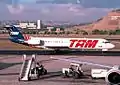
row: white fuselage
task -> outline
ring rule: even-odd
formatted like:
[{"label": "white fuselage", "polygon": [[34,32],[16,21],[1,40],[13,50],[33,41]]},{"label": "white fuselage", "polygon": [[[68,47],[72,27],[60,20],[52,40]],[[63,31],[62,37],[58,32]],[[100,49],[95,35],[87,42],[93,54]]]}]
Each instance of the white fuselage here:
[{"label": "white fuselage", "polygon": [[30,39],[25,42],[31,45],[35,45],[33,46],[38,47],[53,48],[63,48],[61,47],[65,48],[64,47],[72,49],[110,49],[116,47],[108,41],[104,39],[92,38],[59,38],[55,37],[57,38],[49,37],[31,37]]}]

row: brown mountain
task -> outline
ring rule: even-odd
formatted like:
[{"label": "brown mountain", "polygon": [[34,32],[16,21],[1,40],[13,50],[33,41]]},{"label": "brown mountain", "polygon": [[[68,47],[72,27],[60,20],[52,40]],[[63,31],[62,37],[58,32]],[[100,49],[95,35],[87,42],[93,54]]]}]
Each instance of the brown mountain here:
[{"label": "brown mountain", "polygon": [[91,24],[89,24],[81,26],[75,26],[72,28],[76,29],[89,30],[99,29],[100,30],[113,30],[120,29],[120,9],[116,9],[118,10],[114,10],[110,12],[105,16],[99,19]]}]

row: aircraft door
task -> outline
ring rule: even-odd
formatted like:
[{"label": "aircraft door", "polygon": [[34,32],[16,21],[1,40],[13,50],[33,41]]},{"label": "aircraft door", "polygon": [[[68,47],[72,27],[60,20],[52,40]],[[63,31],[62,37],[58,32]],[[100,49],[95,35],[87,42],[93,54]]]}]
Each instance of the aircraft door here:
[{"label": "aircraft door", "polygon": [[44,41],[42,40],[40,40],[40,44],[39,42],[40,46],[42,46],[44,45]]}]

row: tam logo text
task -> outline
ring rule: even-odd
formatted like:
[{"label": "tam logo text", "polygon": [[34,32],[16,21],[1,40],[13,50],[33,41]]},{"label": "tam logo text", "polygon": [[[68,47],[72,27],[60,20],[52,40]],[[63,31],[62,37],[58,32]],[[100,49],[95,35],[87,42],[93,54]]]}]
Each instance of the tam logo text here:
[{"label": "tam logo text", "polygon": [[18,32],[10,32],[10,35],[18,35],[20,33]]},{"label": "tam logo text", "polygon": [[70,40],[70,46],[68,47],[73,48],[95,48],[95,47],[98,42],[98,40],[81,40],[74,39]]}]

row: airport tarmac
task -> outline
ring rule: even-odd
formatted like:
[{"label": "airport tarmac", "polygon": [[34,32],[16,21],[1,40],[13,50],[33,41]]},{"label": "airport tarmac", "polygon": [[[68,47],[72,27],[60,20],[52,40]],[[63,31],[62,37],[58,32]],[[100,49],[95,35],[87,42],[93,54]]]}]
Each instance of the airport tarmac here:
[{"label": "airport tarmac", "polygon": [[[61,74],[61,71],[63,67],[69,67],[69,64],[71,63],[67,62],[58,60],[54,60],[49,57],[53,57],[68,58],[69,58],[77,60],[86,61],[95,62],[95,63],[111,65],[118,65],[120,64],[119,59],[120,61],[120,56],[85,56],[75,55],[70,56],[66,55],[67,56],[61,55],[37,55],[37,61],[41,62],[45,67],[48,71],[48,74],[44,76],[43,76],[38,80],[28,81],[26,82],[22,81],[18,81],[19,73],[21,68],[22,62],[22,56],[20,55],[0,55],[0,85],[106,85],[106,83],[104,79],[94,79],[96,80],[91,79],[90,74],[90,69],[93,68],[99,68],[97,67],[85,65],[84,64],[83,69],[85,76],[80,79],[67,78],[63,78]],[[29,54],[28,58],[31,57]]]}]

